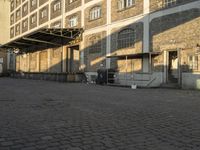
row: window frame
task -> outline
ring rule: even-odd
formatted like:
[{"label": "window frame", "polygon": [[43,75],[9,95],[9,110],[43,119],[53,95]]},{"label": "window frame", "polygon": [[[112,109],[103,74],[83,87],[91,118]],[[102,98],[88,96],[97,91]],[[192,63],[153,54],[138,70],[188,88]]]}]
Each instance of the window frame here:
[{"label": "window frame", "polygon": [[89,12],[89,20],[91,21],[96,20],[102,17],[102,7],[100,6],[95,6],[91,8]]},{"label": "window frame", "polygon": [[[117,39],[117,48],[120,49],[125,49],[133,47],[135,47],[136,37],[136,33],[135,29],[129,28],[125,28],[118,32]],[[133,33],[133,37],[131,37],[127,35],[125,35],[127,34],[131,35],[131,33]],[[128,32],[125,34],[126,33],[122,33],[127,31],[130,31],[129,32],[128,34]]]},{"label": "window frame", "polygon": [[53,6],[53,12],[56,12],[61,10],[61,3],[62,2],[58,1],[54,3]]},{"label": "window frame", "polygon": [[[33,24],[37,22],[37,20],[36,15],[32,15],[34,16],[31,16],[31,24]],[[34,20],[33,21],[33,19],[34,19]]]},{"label": "window frame", "polygon": [[[76,27],[78,24],[78,16],[73,16],[69,18],[69,27]],[[74,23],[74,21],[75,21],[75,22]]]},{"label": "window frame", "polygon": [[118,9],[119,11],[130,8],[131,7],[135,5],[135,0],[119,0],[117,1],[118,5]]},{"label": "window frame", "polygon": [[89,39],[89,54],[95,54],[103,52],[102,51],[102,41],[101,36],[93,35],[95,36],[91,36]]},{"label": "window frame", "polygon": [[[37,0],[31,0],[31,7],[35,7],[33,6],[37,5]],[[33,4],[33,2],[34,2],[34,3]]]},{"label": "window frame", "polygon": [[[26,20],[24,20],[22,24],[23,29],[24,28],[28,27],[28,21]],[[26,25],[25,26],[25,24],[26,24]]]},{"label": "window frame", "polygon": [[171,7],[176,5],[177,4],[177,0],[163,0],[163,3],[164,7]]},{"label": "window frame", "polygon": [[199,55],[197,54],[193,55],[188,55],[188,66],[190,70],[194,71],[198,71],[199,69],[199,64],[198,64],[200,60],[199,59]]},{"label": "window frame", "polygon": [[41,19],[43,19],[47,17],[48,16],[47,13],[47,9],[45,8],[41,10]]}]

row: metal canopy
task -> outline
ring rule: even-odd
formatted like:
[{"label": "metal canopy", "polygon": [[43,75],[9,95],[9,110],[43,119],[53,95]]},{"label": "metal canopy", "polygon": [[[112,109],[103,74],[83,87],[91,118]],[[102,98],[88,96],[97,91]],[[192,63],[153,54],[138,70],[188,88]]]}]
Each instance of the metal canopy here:
[{"label": "metal canopy", "polygon": [[121,55],[115,55],[107,56],[107,58],[111,58],[124,59],[140,59],[144,57],[153,57],[157,56],[161,54],[161,52],[146,52],[144,53],[137,53],[133,54]]},{"label": "metal canopy", "polygon": [[81,40],[83,29],[81,28],[42,28],[40,29],[35,31],[29,34],[23,36],[10,42],[0,46],[0,48],[9,48],[18,49],[24,51],[34,50],[45,49],[50,48],[59,47],[63,45],[67,45],[71,43],[70,42],[77,40]]}]

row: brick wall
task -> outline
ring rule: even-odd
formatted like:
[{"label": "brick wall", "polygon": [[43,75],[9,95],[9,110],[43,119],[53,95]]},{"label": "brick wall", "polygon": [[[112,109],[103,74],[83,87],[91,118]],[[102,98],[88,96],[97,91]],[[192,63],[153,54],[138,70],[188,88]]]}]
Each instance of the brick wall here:
[{"label": "brick wall", "polygon": [[[48,21],[49,19],[49,5],[47,5],[45,6],[39,10],[39,24],[42,24]],[[47,15],[46,16],[42,18],[42,12],[45,11],[46,9]]]},{"label": "brick wall", "polygon": [[[122,55],[138,53],[142,52],[143,44],[142,45],[143,35],[143,23],[139,22],[140,23],[131,24],[131,25],[120,28],[116,28],[112,30],[111,41],[111,54],[114,55]],[[124,65],[126,65],[126,61],[124,60],[118,60],[114,58],[112,58],[111,61],[111,68],[114,68],[119,70],[119,72],[122,72],[141,71],[142,67],[142,60],[140,59],[128,60],[127,63],[127,67],[128,65],[127,69]],[[129,47],[121,49],[118,49],[118,35],[120,31],[124,30],[125,29],[133,29],[135,32],[136,36],[135,43],[133,47]]]},{"label": "brick wall", "polygon": [[68,12],[72,10],[81,6],[81,0],[75,0],[75,1],[71,3],[69,1],[71,0],[65,0],[65,12]]},{"label": "brick wall", "polygon": [[39,68],[40,72],[47,72],[48,70],[48,61],[47,57],[48,59],[48,55],[47,51],[41,51],[39,54]]},{"label": "brick wall", "polygon": [[[164,0],[150,0],[150,11],[153,12],[151,11],[156,11],[164,9],[168,8],[170,8],[166,6],[164,2]],[[191,2],[197,1],[199,0],[177,0],[176,4],[172,6],[169,7],[173,7],[184,4]]]},{"label": "brick wall", "polygon": [[[199,34],[200,36],[200,9],[192,9],[190,10],[181,12],[157,18],[151,21],[150,26],[150,47],[151,51],[175,50],[181,49],[181,56],[181,60],[185,62],[181,65],[188,65],[187,62],[187,56],[190,52],[191,55],[196,47],[196,45],[200,43],[199,38],[200,40]],[[156,71],[163,71],[163,60],[164,56],[162,55],[158,57],[156,57],[153,61],[153,70]],[[187,52],[182,52],[183,51],[184,51],[187,50]]]},{"label": "brick wall", "polygon": [[60,1],[61,5],[59,6],[62,6],[62,2],[61,0],[56,0],[58,1],[52,1],[51,5],[50,18],[53,19],[61,15],[61,11],[62,7],[61,8],[60,10],[54,11],[54,5],[58,2]]},{"label": "brick wall", "polygon": [[[27,30],[28,32],[28,18],[27,18],[23,20],[22,21],[21,26],[22,24],[22,33],[26,32]],[[23,25],[26,24],[26,26]]]},{"label": "brick wall", "polygon": [[126,9],[120,10],[118,8],[118,0],[112,0],[112,22],[119,20],[125,19],[131,17],[139,15],[143,13],[143,0],[136,0],[134,5],[129,8],[124,8]]},{"label": "brick wall", "polygon": [[38,53],[36,52],[32,52],[34,53],[29,53],[30,57],[29,55],[30,62],[29,60],[30,69],[29,67],[30,72],[37,72],[38,71],[37,68],[37,59]]},{"label": "brick wall", "polygon": [[56,48],[50,49],[50,61],[51,59],[50,64],[50,69],[49,67],[50,71],[49,69],[50,72],[55,72],[60,73],[62,70],[61,66],[62,68],[62,47],[58,47],[60,48]]},{"label": "brick wall", "polygon": [[48,1],[49,0],[39,0],[39,6],[40,6]]},{"label": "brick wall", "polygon": [[[26,17],[24,16],[28,15],[28,3],[27,1],[22,7],[22,17]],[[25,9],[26,7],[27,9]]]},{"label": "brick wall", "polygon": [[[106,24],[106,0],[103,0],[103,1],[87,8],[85,11],[85,16],[84,14],[85,20],[85,29],[89,29],[92,28]],[[97,6],[101,6],[101,17],[95,20],[90,20],[90,10],[95,7]]]},{"label": "brick wall", "polygon": [[79,28],[82,26],[81,23],[81,11],[79,11],[75,13],[66,17],[65,20],[65,26],[67,27],[71,27],[69,25],[69,21],[71,17],[77,17],[78,19],[78,23],[76,27]]},{"label": "brick wall", "polygon": [[[102,32],[89,35],[88,34],[85,38],[84,44],[85,43],[84,55],[84,59],[86,66],[86,70],[89,71],[96,71],[100,68],[100,64],[103,64],[104,68],[106,65],[105,57],[106,55],[106,31],[104,31]],[[99,41],[97,42],[100,42],[101,47],[100,51],[96,51],[96,53],[94,48],[93,50],[91,45],[90,39],[93,37],[99,37]],[[95,52],[90,52],[93,51]]]}]

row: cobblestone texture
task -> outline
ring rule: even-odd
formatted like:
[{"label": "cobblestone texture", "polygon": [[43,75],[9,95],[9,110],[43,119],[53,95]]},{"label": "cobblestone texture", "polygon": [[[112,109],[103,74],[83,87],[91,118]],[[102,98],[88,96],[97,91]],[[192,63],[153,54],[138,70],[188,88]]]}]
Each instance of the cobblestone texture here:
[{"label": "cobblestone texture", "polygon": [[134,90],[123,88],[100,86],[81,84],[73,84],[42,81],[25,80],[21,80],[5,78],[0,78],[0,83],[1,87],[0,94],[0,150],[93,150],[200,150],[200,91],[194,91],[172,90],[166,89],[142,89]]}]

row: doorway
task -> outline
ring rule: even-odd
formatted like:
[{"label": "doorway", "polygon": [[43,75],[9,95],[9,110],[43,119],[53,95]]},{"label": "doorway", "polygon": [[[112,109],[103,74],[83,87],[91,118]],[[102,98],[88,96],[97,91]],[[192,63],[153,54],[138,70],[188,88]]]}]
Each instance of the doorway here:
[{"label": "doorway", "polygon": [[178,52],[176,51],[169,51],[168,54],[168,73],[167,71],[168,75],[168,83],[177,83],[179,82],[178,78],[179,80],[179,69],[178,65],[179,67],[178,56]]},{"label": "doorway", "polygon": [[79,45],[75,45],[77,46],[68,47],[67,54],[67,59],[68,57],[67,62],[67,68],[68,72],[72,73],[73,72],[79,72],[80,60],[80,56]]}]

